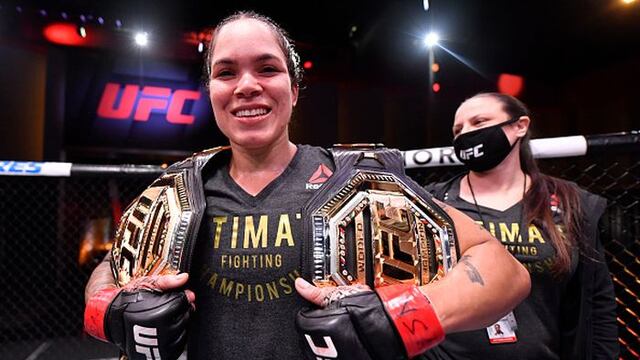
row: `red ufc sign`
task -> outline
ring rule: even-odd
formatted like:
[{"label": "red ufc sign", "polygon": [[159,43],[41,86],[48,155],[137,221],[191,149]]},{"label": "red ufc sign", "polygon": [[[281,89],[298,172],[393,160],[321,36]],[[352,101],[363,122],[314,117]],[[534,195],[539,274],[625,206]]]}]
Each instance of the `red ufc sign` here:
[{"label": "red ufc sign", "polygon": [[[121,91],[121,85],[116,83],[107,83],[104,90],[98,107],[97,114],[99,117],[119,120],[130,119],[133,112],[133,120],[138,121],[148,121],[152,111],[160,112],[166,114],[166,119],[169,123],[176,124],[193,124],[195,120],[195,116],[181,113],[187,100],[196,101],[200,99],[201,94],[200,91],[179,89],[172,92],[171,88],[152,86],[144,86],[140,92],[140,86],[131,84],[125,85],[123,90]],[[116,105],[118,95],[121,92],[120,101]]]}]

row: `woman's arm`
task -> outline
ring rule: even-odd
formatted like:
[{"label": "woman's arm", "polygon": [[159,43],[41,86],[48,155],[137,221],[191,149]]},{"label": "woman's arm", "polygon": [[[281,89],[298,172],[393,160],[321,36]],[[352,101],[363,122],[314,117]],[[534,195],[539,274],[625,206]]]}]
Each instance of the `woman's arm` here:
[{"label": "woman's arm", "polygon": [[530,276],[526,269],[493,237],[483,228],[461,212],[441,202],[437,201],[453,220],[458,238],[461,253],[456,266],[441,280],[421,287],[420,289],[430,300],[437,314],[445,333],[449,333],[476,329],[488,326],[510,311],[528,295],[530,290]]},{"label": "woman's arm", "polygon": [[112,273],[110,265],[111,253],[109,251],[102,261],[94,270],[91,275],[85,288],[85,304],[94,294],[103,289],[110,288],[116,288],[115,280]]},{"label": "woman's arm", "polygon": [[[139,289],[149,289],[159,291],[169,291],[181,288],[187,284],[188,278],[188,274],[182,273],[175,275],[164,275],[146,276],[135,279],[125,286],[124,289],[131,291]],[[117,285],[110,266],[111,253],[109,252],[92,273],[85,288],[85,303],[87,303],[94,295],[102,290],[109,289],[116,289]],[[190,290],[184,290],[190,303],[193,305],[195,301],[195,294]]]}]

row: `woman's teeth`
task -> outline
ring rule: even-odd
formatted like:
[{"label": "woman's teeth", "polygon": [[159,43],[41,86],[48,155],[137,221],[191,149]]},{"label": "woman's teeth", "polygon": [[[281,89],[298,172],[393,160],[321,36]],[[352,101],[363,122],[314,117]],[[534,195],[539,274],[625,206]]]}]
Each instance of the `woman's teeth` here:
[{"label": "woman's teeth", "polygon": [[268,113],[268,110],[263,108],[258,108],[260,109],[249,109],[237,111],[235,115],[239,117],[247,117],[263,115]]}]

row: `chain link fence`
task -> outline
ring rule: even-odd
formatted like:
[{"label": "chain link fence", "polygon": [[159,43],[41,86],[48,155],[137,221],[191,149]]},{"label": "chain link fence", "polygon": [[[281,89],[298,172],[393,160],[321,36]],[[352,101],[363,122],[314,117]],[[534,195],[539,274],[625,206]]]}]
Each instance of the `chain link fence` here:
[{"label": "chain link fence", "polygon": [[[63,177],[34,177],[0,176],[0,290],[0,359],[96,359],[115,358],[118,354],[114,347],[91,339],[83,333],[84,286],[91,272],[109,249],[114,230],[114,218],[118,218],[123,208],[153,180],[157,173],[130,174],[123,172],[93,169],[93,175]],[[541,167],[546,173],[576,182],[585,189],[607,198],[609,203],[602,231],[607,260],[613,277],[618,305],[619,340],[621,345],[621,359],[640,359],[640,299],[640,262],[637,255],[640,251],[640,145],[620,153],[605,153],[580,157],[540,160]],[[444,180],[461,170],[457,167],[410,169],[406,171],[421,184]]]},{"label": "chain link fence", "polygon": [[[620,359],[640,359],[640,261],[638,257],[640,253],[640,144],[636,144],[635,149],[623,152],[604,152],[599,154],[572,158],[544,159],[537,160],[543,173],[575,182],[586,190],[604,197],[608,200],[608,207],[601,224],[601,237],[605,250],[605,254],[614,284],[616,296],[621,354]],[[424,185],[449,179],[459,173],[463,169],[456,167],[410,169],[406,172],[419,183]]]},{"label": "chain link fence", "polygon": [[114,232],[113,219],[116,212],[135,198],[156,176],[138,176],[120,177],[98,176],[62,178],[0,176],[0,285],[0,359],[94,359],[118,356],[115,348],[91,339],[83,333],[84,287],[90,274],[108,250]]}]

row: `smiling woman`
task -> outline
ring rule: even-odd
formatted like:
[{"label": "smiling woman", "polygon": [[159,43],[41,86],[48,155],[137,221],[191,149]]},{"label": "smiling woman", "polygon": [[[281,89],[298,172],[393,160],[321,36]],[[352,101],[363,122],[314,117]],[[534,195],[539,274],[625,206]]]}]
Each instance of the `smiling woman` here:
[{"label": "smiling woman", "polygon": [[288,140],[288,126],[293,108],[296,104],[298,95],[298,84],[293,82],[287,67],[287,60],[282,49],[274,39],[274,30],[262,21],[251,20],[230,22],[218,31],[210,50],[211,70],[209,84],[210,95],[216,121],[220,129],[229,139],[232,146],[244,151],[267,147],[287,153],[292,157],[296,148]]},{"label": "smiling woman", "polygon": [[[269,19],[258,14],[241,12],[226,19],[216,29],[207,56],[208,89],[217,125],[230,142],[229,147],[206,150],[172,166],[137,199],[124,216],[126,222],[114,246],[113,259],[121,288],[115,287],[108,257],[93,273],[86,290],[85,328],[93,336],[116,343],[131,359],[139,359],[142,351],[153,351],[168,359],[176,358],[184,347],[188,328],[188,354],[190,359],[315,359],[320,355],[343,359],[394,358],[418,355],[443,339],[445,333],[478,327],[500,316],[526,295],[529,284],[525,269],[468,218],[451,208],[441,209],[454,221],[463,261],[437,283],[416,286],[412,280],[371,290],[364,285],[314,287],[301,278],[313,266],[305,255],[311,241],[305,234],[305,224],[311,218],[303,216],[303,208],[320,189],[326,179],[318,181],[321,175],[329,177],[335,169],[334,159],[326,149],[304,145],[294,145],[289,138],[289,123],[293,109],[297,104],[301,72],[297,54],[285,32]],[[180,198],[179,204],[203,210],[198,213],[190,207],[189,233],[181,238],[181,269],[191,276],[189,283],[185,275],[132,276],[131,282],[120,281],[122,273],[129,276],[131,248],[121,244],[136,246],[121,233],[133,232],[138,227],[153,227],[139,219],[155,209],[171,208],[170,204],[156,205],[172,196]],[[331,319],[338,314],[331,306],[346,306],[354,302],[367,310],[350,318],[340,317],[344,324]],[[371,321],[368,314],[374,314],[375,324],[366,328],[373,336],[361,336],[353,329]],[[415,333],[402,327],[403,321],[425,326]],[[488,268],[497,264],[506,269],[503,273],[492,273]],[[154,228],[137,230],[143,234],[163,232]],[[323,346],[311,336],[330,339]],[[157,192],[162,185],[176,191]],[[449,294],[455,290],[459,296],[451,301]],[[498,300],[492,296],[497,292],[503,294]],[[305,305],[313,307],[308,311],[302,310]],[[181,216],[179,227],[186,221]]]}]

